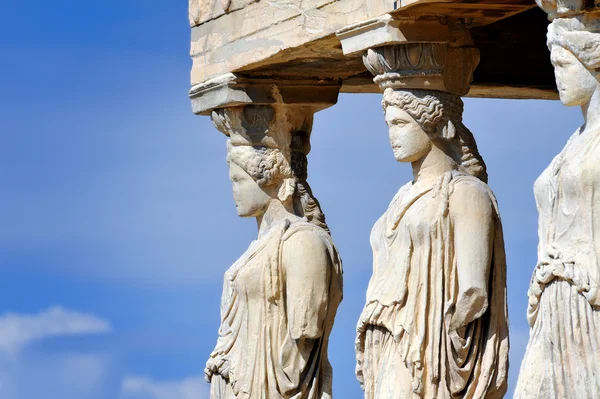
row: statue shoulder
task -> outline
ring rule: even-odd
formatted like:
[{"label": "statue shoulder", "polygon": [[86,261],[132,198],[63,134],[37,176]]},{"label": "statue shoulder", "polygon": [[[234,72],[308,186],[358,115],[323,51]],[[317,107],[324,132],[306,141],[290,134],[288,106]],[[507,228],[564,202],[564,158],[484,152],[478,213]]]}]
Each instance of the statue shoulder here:
[{"label": "statue shoulder", "polygon": [[402,186],[400,188],[394,196],[391,201],[388,207],[388,209],[393,206],[393,204],[402,199],[402,198],[411,187],[413,184],[411,180],[410,182],[408,182]]},{"label": "statue shoulder", "polygon": [[[455,209],[483,207],[490,207],[497,212],[497,201],[490,187],[484,182],[478,178],[470,175],[461,175],[454,178],[452,189],[450,196],[450,207]],[[477,209],[473,209],[470,211],[474,211]]]},{"label": "statue shoulder", "polygon": [[281,243],[281,253],[283,262],[283,266],[289,274],[289,270],[290,265],[294,265],[293,273],[299,272],[295,267],[299,265],[304,269],[303,273],[307,273],[321,271],[333,268],[334,274],[341,278],[342,269],[341,260],[338,252],[329,233],[316,225],[306,222],[300,222],[292,224],[284,234]]},{"label": "statue shoulder", "polygon": [[282,236],[282,241],[284,244],[289,243],[296,243],[300,242],[304,245],[309,245],[317,247],[327,247],[330,245],[334,245],[328,232],[316,225],[304,220],[292,222]]}]

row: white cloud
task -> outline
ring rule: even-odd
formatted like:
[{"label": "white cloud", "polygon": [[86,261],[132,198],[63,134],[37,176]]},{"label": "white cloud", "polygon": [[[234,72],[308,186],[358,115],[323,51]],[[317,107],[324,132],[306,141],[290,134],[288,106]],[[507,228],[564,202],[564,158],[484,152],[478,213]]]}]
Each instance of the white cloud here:
[{"label": "white cloud", "polygon": [[178,381],[155,381],[147,377],[135,376],[126,376],[122,382],[121,395],[121,399],[199,399],[208,398],[207,385],[203,378],[199,377],[193,377]]},{"label": "white cloud", "polygon": [[0,316],[0,352],[11,353],[16,353],[25,346],[31,343],[52,337],[107,333],[111,331],[110,323],[91,314],[70,311],[60,307],[53,307],[47,310],[32,315],[9,313]]}]

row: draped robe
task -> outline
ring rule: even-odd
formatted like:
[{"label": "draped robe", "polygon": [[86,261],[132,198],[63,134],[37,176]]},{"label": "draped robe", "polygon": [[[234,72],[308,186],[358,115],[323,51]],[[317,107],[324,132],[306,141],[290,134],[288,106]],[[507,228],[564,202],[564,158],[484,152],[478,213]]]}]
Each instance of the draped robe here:
[{"label": "draped robe", "polygon": [[579,129],[534,184],[534,189],[539,215],[539,228],[538,263],[533,273],[529,293],[528,319],[531,327],[530,338],[521,368],[514,398],[530,399],[541,398],[587,399],[600,397],[600,165],[600,131],[580,133]]},{"label": "draped robe", "polygon": [[[505,272],[506,266],[502,230],[495,199],[487,185],[474,177],[453,170],[440,177],[435,184],[419,186],[409,183],[401,188],[382,217],[376,223],[370,235],[374,258],[373,273],[367,292],[367,302],[358,322],[356,346],[357,358],[357,376],[365,392],[365,399],[446,398],[502,398],[507,387],[508,351],[508,333]],[[453,220],[447,209],[453,200],[452,194],[468,186],[477,190],[493,209],[493,219],[481,222],[493,224],[494,236],[488,286],[488,308],[481,317],[458,329],[451,329],[450,324],[458,294],[458,267],[453,240]],[[464,217],[476,217],[475,213]]]},{"label": "draped robe", "polygon": [[[329,234],[322,229],[303,220],[286,221],[272,227],[269,231],[252,243],[244,255],[226,272],[221,305],[221,322],[218,341],[207,363],[205,373],[211,385],[211,399],[331,399],[332,370],[327,355],[328,340],[337,308],[342,298],[342,272],[340,259]],[[300,276],[302,282],[307,275],[289,265],[285,269],[281,258],[282,248],[296,233],[301,231],[316,235],[325,244],[330,260],[328,269],[316,274],[315,278],[305,286],[294,284],[294,279]],[[304,330],[323,331],[318,338],[292,338],[291,331]]]}]

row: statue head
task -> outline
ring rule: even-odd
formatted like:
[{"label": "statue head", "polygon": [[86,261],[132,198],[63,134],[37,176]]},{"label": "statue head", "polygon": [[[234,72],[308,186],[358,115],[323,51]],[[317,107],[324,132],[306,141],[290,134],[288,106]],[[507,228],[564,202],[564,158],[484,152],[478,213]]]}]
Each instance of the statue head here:
[{"label": "statue head", "polygon": [[230,169],[230,178],[232,182],[233,196],[238,214],[243,217],[255,217],[263,214],[271,201],[279,201],[284,204],[286,208],[292,208],[292,196],[295,191],[296,180],[292,172],[288,159],[281,150],[264,147],[240,146],[234,146],[229,139],[227,143],[228,151],[227,159]]},{"label": "statue head", "polygon": [[445,92],[430,90],[396,89],[389,88],[385,90],[382,103],[389,129],[390,139],[395,158],[400,162],[414,162],[426,156],[435,144],[452,157],[457,164],[457,168],[482,180],[487,181],[486,166],[478,151],[473,135],[462,122],[463,102],[459,96]]},{"label": "statue head", "polygon": [[568,106],[580,106],[589,102],[594,92],[600,88],[600,21],[586,22],[579,18],[557,18],[548,27],[548,46],[551,52],[551,61],[555,70],[556,81],[561,101]]},{"label": "statue head", "polygon": [[328,231],[323,213],[307,182],[307,155],[310,150],[310,137],[313,114],[311,110],[295,107],[259,105],[224,108],[212,112],[212,120],[216,127],[231,138],[227,141],[228,153],[227,157],[233,189],[233,194],[238,214],[244,217],[256,217],[263,214],[271,201],[280,201],[289,211],[297,216],[302,217]]}]

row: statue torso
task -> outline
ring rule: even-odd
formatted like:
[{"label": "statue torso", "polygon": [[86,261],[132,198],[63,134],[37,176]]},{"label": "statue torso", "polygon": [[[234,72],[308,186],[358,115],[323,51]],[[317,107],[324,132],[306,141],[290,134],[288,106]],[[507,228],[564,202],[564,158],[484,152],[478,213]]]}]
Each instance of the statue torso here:
[{"label": "statue torso", "polygon": [[[597,246],[600,245],[599,231],[600,221],[596,212],[600,211],[600,132],[586,132],[581,135],[579,129],[571,138],[559,155],[557,155],[536,181],[534,190],[539,216],[539,230],[538,265],[535,270],[532,285],[537,285],[541,291],[544,285],[557,278],[569,281],[592,303],[600,304],[598,296],[600,270],[598,260]],[[530,291],[530,296],[540,296],[536,287]]]}]

